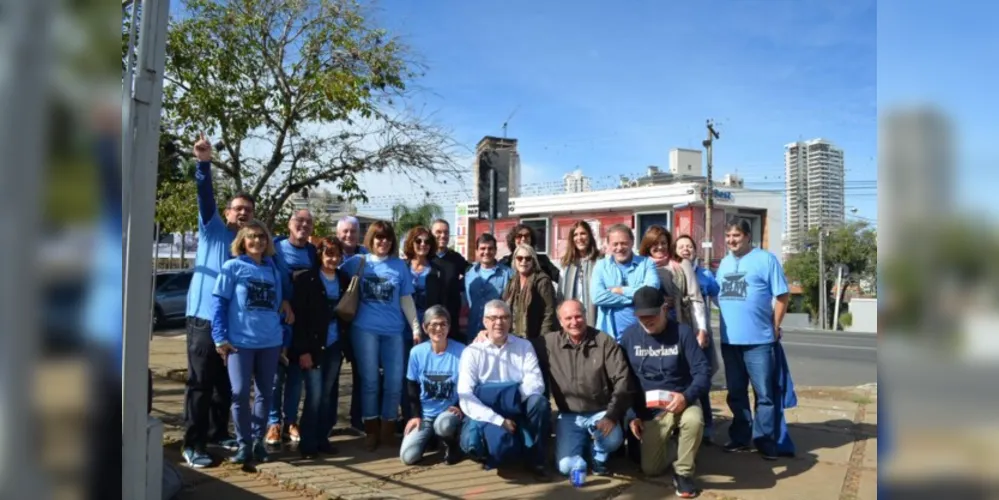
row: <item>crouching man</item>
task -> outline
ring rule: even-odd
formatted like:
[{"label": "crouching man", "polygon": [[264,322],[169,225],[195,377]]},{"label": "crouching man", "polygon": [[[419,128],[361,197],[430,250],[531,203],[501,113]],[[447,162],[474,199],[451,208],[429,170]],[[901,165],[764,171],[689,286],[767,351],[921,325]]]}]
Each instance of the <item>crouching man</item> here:
[{"label": "crouching man", "polygon": [[510,307],[500,299],[487,302],[484,309],[485,341],[474,343],[463,350],[459,366],[458,393],[460,408],[467,418],[461,432],[460,449],[470,458],[483,463],[484,468],[489,469],[517,462],[525,464],[538,480],[548,480],[545,461],[551,414],[549,401],[544,395],[544,382],[535,351],[530,341],[508,334],[512,323]]},{"label": "crouching man", "polygon": [[640,386],[635,398],[634,410],[637,417],[630,420],[630,429],[641,442],[641,468],[647,476],[661,475],[668,469],[673,455],[671,437],[678,429],[678,439],[673,480],[677,496],[684,498],[695,498],[699,492],[693,480],[696,455],[703,436],[704,420],[702,410],[698,402],[701,396],[710,389],[710,366],[706,357],[690,327],[670,320],[663,294],[657,288],[643,287],[634,294],[635,313],[639,320],[622,334],[620,342]]},{"label": "crouching man", "polygon": [[561,474],[569,476],[572,470],[590,468],[595,475],[608,475],[607,460],[623,443],[624,435],[619,423],[624,417],[631,403],[631,379],[628,362],[623,351],[612,336],[587,326],[584,306],[578,300],[567,300],[560,305],[558,312],[561,331],[546,334],[538,344],[538,356],[559,412],[555,428],[556,442],[556,461]]}]

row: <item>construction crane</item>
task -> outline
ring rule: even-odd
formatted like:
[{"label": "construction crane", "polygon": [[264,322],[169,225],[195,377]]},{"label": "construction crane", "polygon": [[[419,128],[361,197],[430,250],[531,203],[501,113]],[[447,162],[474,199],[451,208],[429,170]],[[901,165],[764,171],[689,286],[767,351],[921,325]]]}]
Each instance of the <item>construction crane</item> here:
[{"label": "construction crane", "polygon": [[507,119],[503,121],[502,128],[502,136],[505,140],[507,138],[507,134],[508,124],[520,108],[519,104],[510,114]]}]

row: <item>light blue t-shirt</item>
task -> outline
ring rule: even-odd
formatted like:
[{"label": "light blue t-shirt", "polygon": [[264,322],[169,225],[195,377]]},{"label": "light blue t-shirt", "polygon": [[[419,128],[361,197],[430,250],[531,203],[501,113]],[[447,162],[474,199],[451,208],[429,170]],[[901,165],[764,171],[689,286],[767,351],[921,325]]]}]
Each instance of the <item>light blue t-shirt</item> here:
[{"label": "light blue t-shirt", "polygon": [[721,314],[721,343],[737,345],[757,345],[775,342],[773,308],[773,299],[790,291],[781,265],[776,256],[762,249],[755,248],[740,258],[730,253],[723,258],[716,273],[720,291],[718,298]]},{"label": "light blue t-shirt", "polygon": [[[360,284],[360,301],[356,317],[353,322],[353,327],[356,331],[373,333],[380,335],[402,335],[405,330],[406,322],[401,305],[401,296],[413,295],[413,279],[408,265],[398,257],[389,257],[379,261],[372,255],[366,255],[366,264]],[[351,276],[356,273],[360,262],[360,257],[354,255],[341,268]]]},{"label": "light blue t-shirt", "polygon": [[280,240],[276,246],[276,250],[283,260],[284,265],[291,271],[312,268],[313,264],[309,250],[307,246],[299,248],[292,244],[289,239],[285,238]]},{"label": "light blue t-shirt", "polygon": [[[331,311],[339,301],[340,297],[340,285],[338,280],[335,276],[331,281],[322,272],[318,273],[325,288],[327,298]],[[335,315],[329,324],[326,344],[327,348],[337,341],[339,337],[338,326],[338,322]]]},{"label": "light blue t-shirt", "polygon": [[450,407],[458,405],[457,383],[459,371],[459,362],[464,346],[457,341],[449,341],[445,350],[441,354],[434,353],[430,342],[424,342],[416,346],[411,350],[407,374],[407,379],[420,384],[420,398],[423,419],[431,419],[435,418]]},{"label": "light blue t-shirt", "polygon": [[424,314],[427,308],[427,297],[426,293],[427,279],[430,270],[430,266],[426,266],[418,273],[412,273],[412,269],[411,269],[414,292],[413,297],[414,303],[417,310],[418,317],[421,324],[423,323]]},{"label": "light blue t-shirt", "polygon": [[[228,340],[235,348],[260,349],[281,346],[284,341],[281,321],[278,310],[281,302],[281,278],[271,258],[265,257],[260,266],[245,255],[225,262],[215,284],[214,295],[228,301],[227,322],[224,340]],[[223,327],[216,322],[213,326],[213,337],[216,342],[221,341],[218,330]]]}]

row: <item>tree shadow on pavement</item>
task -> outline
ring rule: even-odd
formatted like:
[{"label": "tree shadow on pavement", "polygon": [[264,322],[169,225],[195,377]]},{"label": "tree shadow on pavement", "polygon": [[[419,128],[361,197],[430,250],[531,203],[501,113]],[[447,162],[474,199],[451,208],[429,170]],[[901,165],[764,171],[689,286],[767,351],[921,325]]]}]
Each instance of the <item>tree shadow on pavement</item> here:
[{"label": "tree shadow on pavement", "polygon": [[[844,418],[820,423],[790,424],[789,431],[796,447],[796,455],[792,457],[783,457],[773,461],[764,460],[757,452],[725,453],[720,446],[704,447],[697,455],[697,474],[702,487],[706,490],[758,490],[774,488],[780,481],[806,473],[821,462],[848,468],[854,443],[876,438],[878,426],[869,424],[856,424]],[[716,418],[715,442],[720,445],[727,442],[729,420]]]}]

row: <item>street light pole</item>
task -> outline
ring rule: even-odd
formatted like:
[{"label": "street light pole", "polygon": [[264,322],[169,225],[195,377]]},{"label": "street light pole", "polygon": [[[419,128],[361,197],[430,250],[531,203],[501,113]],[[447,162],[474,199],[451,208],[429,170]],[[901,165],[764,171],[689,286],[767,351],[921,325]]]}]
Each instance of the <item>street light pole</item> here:
[{"label": "street light pole", "polygon": [[706,156],[707,166],[706,170],[707,178],[707,194],[705,200],[705,235],[702,244],[705,265],[709,269],[711,268],[713,243],[712,216],[714,201],[713,172],[713,141],[720,138],[719,134],[713,127],[713,122],[710,118],[706,123],[707,133],[707,139],[701,143],[706,149]]},{"label": "street light pole", "polygon": [[824,228],[819,227],[818,236],[818,245],[819,301],[820,329],[825,330],[827,325],[827,301],[826,282],[825,263],[824,248],[825,232]]}]

